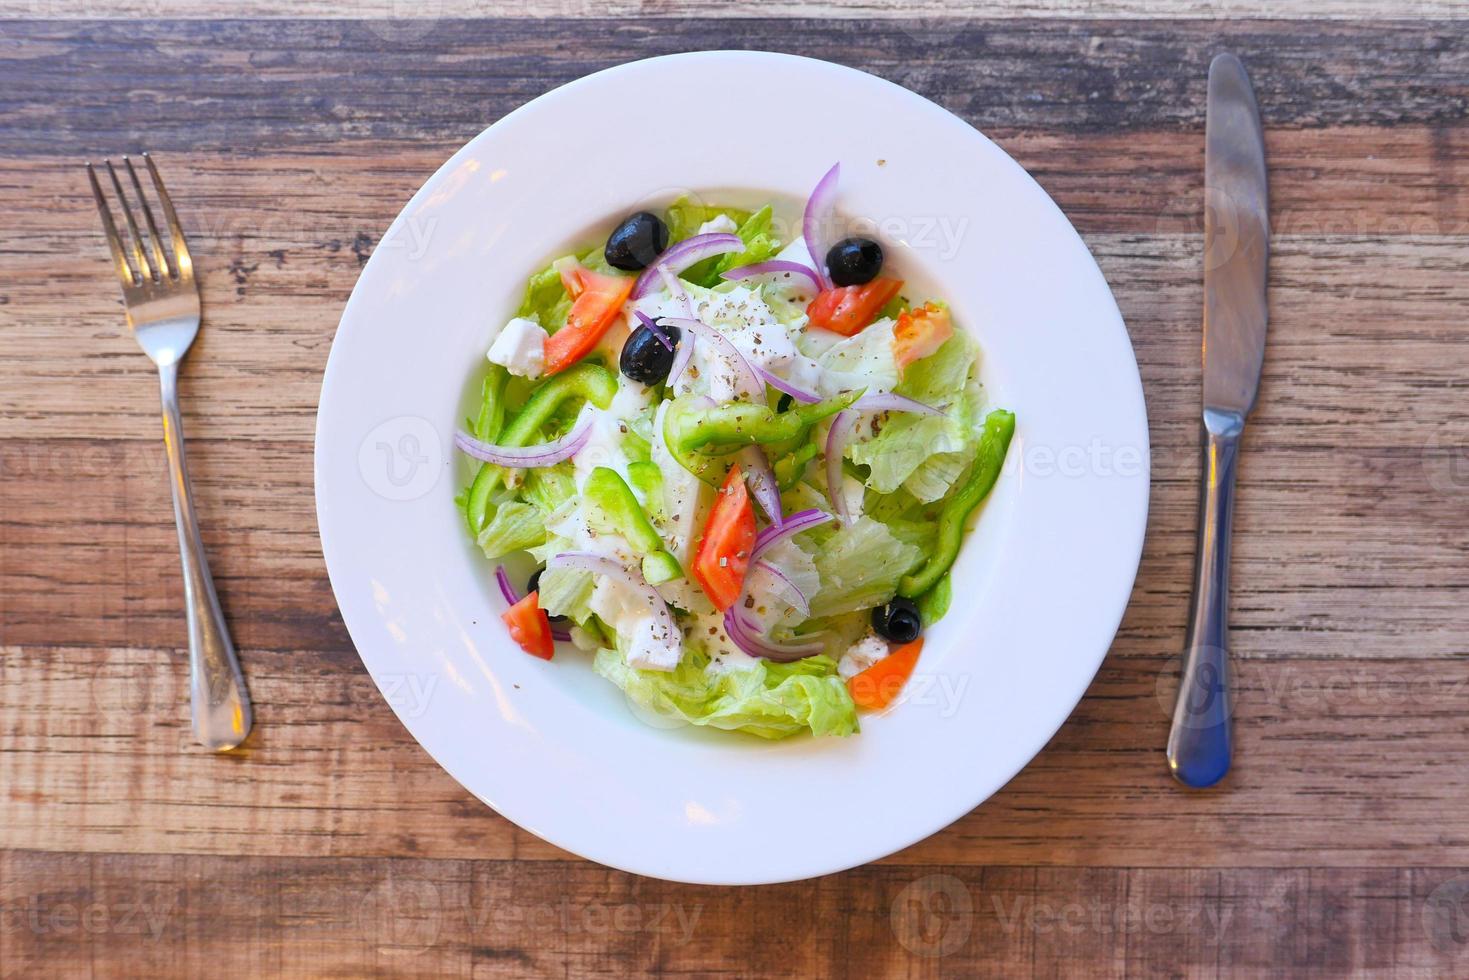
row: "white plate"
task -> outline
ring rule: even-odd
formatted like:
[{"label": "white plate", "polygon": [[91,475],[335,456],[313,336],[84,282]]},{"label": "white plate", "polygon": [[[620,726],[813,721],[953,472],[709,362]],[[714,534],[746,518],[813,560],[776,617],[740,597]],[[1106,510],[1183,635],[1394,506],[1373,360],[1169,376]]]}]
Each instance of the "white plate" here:
[{"label": "white plate", "polygon": [[[341,612],[365,666],[414,738],[467,789],[509,819],[554,844],[610,866],[657,877],[700,883],[761,883],[821,875],[877,859],[932,834],[988,798],[1036,754],[1073,709],[1108,650],[1132,587],[1142,544],[1148,496],[1146,413],[1134,355],[1113,297],[1084,244],[1045,192],[999,148],[953,115],[888,81],[829,63],[767,53],[715,52],[657,58],[611,69],[553,91],[497,122],[452,157],[407,204],[366,266],[343,315],[324,378],[316,440],[316,496],[324,554]],[[953,610],[931,630],[906,703],[865,721],[858,737],[775,741],[694,729],[664,730],[637,719],[618,691],[569,646],[545,663],[509,643],[497,616],[504,606],[452,503],[468,469],[451,452],[451,437],[473,401],[466,390],[495,326],[516,307],[526,276],[569,245],[596,242],[618,216],[689,190],[720,203],[782,202],[790,220],[823,172],[842,161],[841,212],[875,220],[893,270],[953,306],[958,322],[979,339],[990,403],[1014,409],[1019,419],[1009,464],[956,564]]]}]

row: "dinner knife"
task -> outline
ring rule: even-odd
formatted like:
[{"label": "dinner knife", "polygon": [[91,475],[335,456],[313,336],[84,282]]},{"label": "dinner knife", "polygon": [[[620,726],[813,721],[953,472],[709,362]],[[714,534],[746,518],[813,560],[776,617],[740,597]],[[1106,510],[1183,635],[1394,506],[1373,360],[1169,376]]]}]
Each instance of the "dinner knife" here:
[{"label": "dinner knife", "polygon": [[1197,789],[1214,785],[1227,774],[1231,761],[1231,739],[1227,617],[1230,541],[1238,449],[1246,418],[1255,404],[1267,333],[1268,194],[1262,129],[1256,100],[1245,68],[1236,56],[1226,53],[1214,57],[1209,70],[1205,146],[1204,278],[1202,438],[1203,460],[1195,575],[1183,670],[1166,752],[1170,770],[1180,783]]}]

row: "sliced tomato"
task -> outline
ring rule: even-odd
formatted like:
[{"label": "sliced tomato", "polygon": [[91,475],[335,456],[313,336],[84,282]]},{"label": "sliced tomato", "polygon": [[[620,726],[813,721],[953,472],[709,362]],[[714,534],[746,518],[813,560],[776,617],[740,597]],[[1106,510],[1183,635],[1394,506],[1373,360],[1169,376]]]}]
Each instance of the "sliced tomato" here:
[{"label": "sliced tomato", "polygon": [[818,294],[807,307],[807,314],[812,325],[846,336],[852,336],[873,322],[880,310],[899,293],[904,283],[901,279],[877,278],[866,284],[829,289]]},{"label": "sliced tomato", "polygon": [[717,609],[724,612],[737,601],[741,593],[756,535],[755,515],[739,466],[735,466],[731,470],[712,509],[694,559],[693,574]]},{"label": "sliced tomato", "polygon": [[928,303],[923,306],[903,313],[899,318],[894,329],[893,349],[895,361],[900,371],[910,364],[934,353],[953,335],[952,320],[947,310],[933,303]]},{"label": "sliced tomato", "polygon": [[566,324],[548,339],[545,346],[543,371],[548,377],[574,365],[594,348],[619,315],[636,281],[633,277],[612,276],[594,272],[573,261],[568,261],[558,267],[562,282],[573,301]]},{"label": "sliced tomato", "polygon": [[551,660],[554,653],[554,645],[548,615],[538,604],[538,592],[532,591],[500,616],[506,625],[511,636],[527,653],[545,660]]},{"label": "sliced tomato", "polygon": [[923,645],[922,637],[894,651],[888,656],[847,680],[849,692],[856,706],[868,710],[880,710],[888,706],[899,694],[912,674]]}]

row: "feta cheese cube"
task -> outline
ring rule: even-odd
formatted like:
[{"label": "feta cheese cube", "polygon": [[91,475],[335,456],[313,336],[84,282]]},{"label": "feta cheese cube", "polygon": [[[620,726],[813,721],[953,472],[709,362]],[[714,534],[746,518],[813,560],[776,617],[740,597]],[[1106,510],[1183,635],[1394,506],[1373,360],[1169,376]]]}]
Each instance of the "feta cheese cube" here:
[{"label": "feta cheese cube", "polygon": [[627,653],[627,663],[634,668],[646,670],[673,671],[681,658],[681,637],[674,637],[672,643],[666,634],[670,627],[653,617],[646,617],[639,621],[632,634]]},{"label": "feta cheese cube", "polygon": [[527,318],[517,317],[510,320],[495,339],[486,355],[490,361],[505,367],[513,374],[535,379],[541,375],[544,363],[544,350],[548,335],[536,321]]},{"label": "feta cheese cube", "polygon": [[838,674],[844,679],[850,679],[869,667],[888,656],[890,651],[888,643],[874,634],[870,633],[861,640],[851,646],[841,658],[838,665]]},{"label": "feta cheese cube", "polygon": [[727,215],[721,214],[701,224],[696,234],[721,233],[736,233],[739,226]]}]

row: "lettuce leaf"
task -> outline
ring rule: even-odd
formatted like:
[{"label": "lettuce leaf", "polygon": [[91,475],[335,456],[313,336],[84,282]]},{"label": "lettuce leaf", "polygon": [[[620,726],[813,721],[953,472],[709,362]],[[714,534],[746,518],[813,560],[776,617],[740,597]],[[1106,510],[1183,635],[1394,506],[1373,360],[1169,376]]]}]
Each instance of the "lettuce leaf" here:
[{"label": "lettuce leaf", "polygon": [[850,735],[859,729],[855,708],[844,683],[836,673],[836,662],[827,656],[818,656],[788,664],[760,660],[747,667],[709,670],[710,657],[700,649],[690,649],[672,672],[642,671],[629,667],[617,650],[599,649],[593,664],[597,672],[612,681],[636,704],[657,714],[696,725],[749,733],[767,739],[779,739],[808,730],[817,735]]},{"label": "lettuce leaf", "polygon": [[492,518],[476,539],[486,558],[492,560],[517,551],[521,551],[545,543],[546,531],[542,512],[529,504],[516,500],[507,500],[496,507]]},{"label": "lettuce leaf", "polygon": [[883,604],[895,596],[899,579],[922,559],[923,553],[919,547],[902,541],[883,524],[864,516],[834,533],[815,555],[815,562],[822,586],[811,600],[812,617],[828,617]]},{"label": "lettuce leaf", "polygon": [[909,366],[901,383],[896,386],[897,393],[946,410],[944,417],[895,412],[885,419],[877,436],[851,446],[847,454],[854,463],[870,467],[866,482],[870,489],[886,495],[902,487],[920,501],[929,502],[943,497],[961,473],[968,458],[976,429],[975,399],[968,394],[968,381],[975,357],[975,345],[966,335],[958,332],[934,354]]},{"label": "lettuce leaf", "polygon": [[844,391],[865,389],[869,392],[893,390],[899,379],[892,351],[894,322],[890,320],[879,320],[850,338],[846,338],[834,344],[815,359],[824,372],[820,384],[821,395],[830,397]]}]

